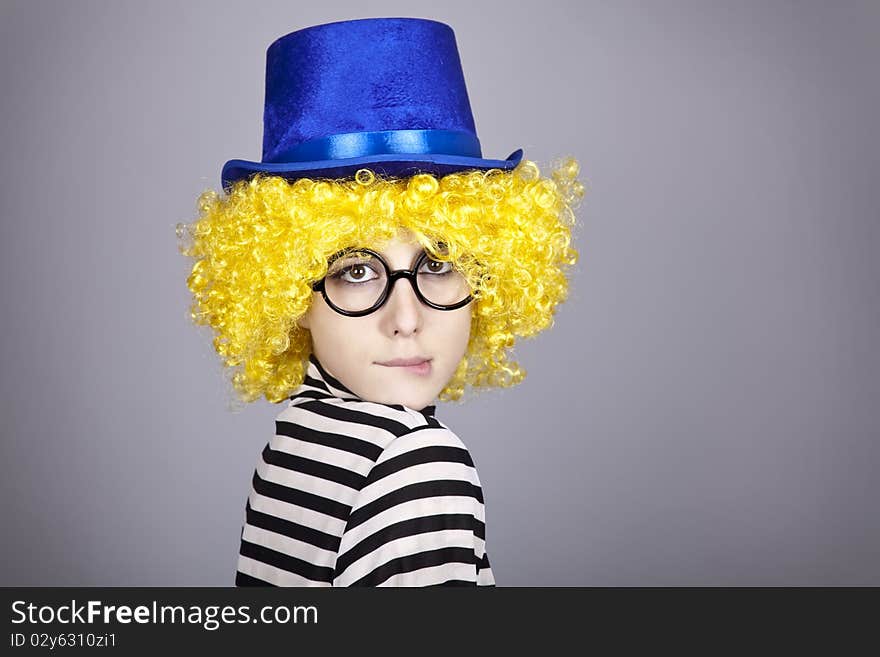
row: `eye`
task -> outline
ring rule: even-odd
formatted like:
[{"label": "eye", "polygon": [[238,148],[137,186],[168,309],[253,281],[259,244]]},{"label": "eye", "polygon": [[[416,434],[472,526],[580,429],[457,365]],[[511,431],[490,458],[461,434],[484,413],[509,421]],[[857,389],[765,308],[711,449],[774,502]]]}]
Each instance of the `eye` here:
[{"label": "eye", "polygon": [[[332,275],[333,278],[338,278],[348,283],[362,283],[379,278],[378,274],[369,265],[362,263],[358,263],[347,266],[339,272]],[[368,274],[375,274],[372,277]]]},{"label": "eye", "polygon": [[439,261],[427,258],[422,266],[422,270],[430,274],[441,275],[452,273],[453,269],[452,263],[447,261]]},{"label": "eye", "polygon": [[333,263],[327,275],[328,278],[338,280],[350,284],[356,284],[363,283],[380,278],[380,273],[374,268],[377,266],[367,254],[355,257],[344,257],[339,259]]}]

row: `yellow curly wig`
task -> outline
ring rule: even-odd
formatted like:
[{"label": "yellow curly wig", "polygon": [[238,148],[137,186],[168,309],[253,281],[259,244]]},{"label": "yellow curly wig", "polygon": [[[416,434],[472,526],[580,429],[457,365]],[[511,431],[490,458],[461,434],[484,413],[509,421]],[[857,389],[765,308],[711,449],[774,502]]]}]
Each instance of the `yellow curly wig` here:
[{"label": "yellow curly wig", "polygon": [[441,176],[419,174],[406,178],[383,177],[363,168],[352,179],[303,178],[291,181],[262,173],[234,183],[222,196],[211,189],[198,196],[199,219],[176,225],[180,253],[195,260],[186,283],[193,296],[190,312],[193,322],[213,328],[215,349],[233,371],[232,384],[242,401],[251,402],[263,396],[272,404],[286,400],[303,381],[311,351],[310,333],[295,324],[313,301],[312,284],[325,276],[330,255],[352,246],[373,246],[394,238],[401,227],[409,230],[434,259],[451,261],[468,278],[473,294],[471,335],[465,357],[438,398],[443,401],[459,400],[468,384],[475,388],[509,387],[522,381],[526,373],[507,356],[517,337],[530,337],[550,326],[557,306],[568,297],[567,269],[578,261],[578,253],[571,245],[576,207],[584,195],[577,159],[568,158],[553,166],[550,177],[542,177],[536,163],[524,159],[514,170],[470,170]]}]

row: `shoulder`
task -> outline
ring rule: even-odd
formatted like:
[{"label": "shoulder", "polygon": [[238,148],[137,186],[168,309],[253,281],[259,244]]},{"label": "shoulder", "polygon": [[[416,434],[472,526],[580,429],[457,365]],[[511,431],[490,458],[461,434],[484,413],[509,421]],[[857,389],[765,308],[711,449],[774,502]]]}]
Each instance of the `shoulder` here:
[{"label": "shoulder", "polygon": [[469,451],[459,436],[448,427],[439,423],[415,427],[389,442],[377,460],[374,470],[388,470],[393,465],[397,467],[429,462],[444,463],[459,463],[474,467]]},{"label": "shoulder", "polygon": [[281,432],[291,424],[331,434],[357,437],[384,448],[398,437],[427,426],[440,424],[436,420],[427,418],[419,412],[403,406],[395,406],[359,400],[347,400],[330,396],[325,398],[295,398],[276,416],[276,424]]},{"label": "shoulder", "polygon": [[422,426],[395,438],[385,446],[369,473],[361,492],[361,505],[368,504],[383,499],[389,505],[415,499],[461,497],[482,504],[483,498],[479,476],[469,450],[458,436],[446,426]]},{"label": "shoulder", "polygon": [[451,581],[476,583],[479,563],[482,557],[485,532],[482,489],[473,462],[464,443],[445,425],[415,428],[391,441],[382,452],[369,473],[346,523],[334,572],[334,585],[426,586]]}]

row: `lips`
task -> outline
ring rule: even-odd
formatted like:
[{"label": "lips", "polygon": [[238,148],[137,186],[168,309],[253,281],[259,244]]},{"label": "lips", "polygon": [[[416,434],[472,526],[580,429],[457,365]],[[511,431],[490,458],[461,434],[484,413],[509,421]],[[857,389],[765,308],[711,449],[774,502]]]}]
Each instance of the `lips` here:
[{"label": "lips", "polygon": [[377,363],[385,366],[396,367],[411,366],[418,365],[432,359],[425,357],[412,357],[410,358],[399,358],[388,361]]}]

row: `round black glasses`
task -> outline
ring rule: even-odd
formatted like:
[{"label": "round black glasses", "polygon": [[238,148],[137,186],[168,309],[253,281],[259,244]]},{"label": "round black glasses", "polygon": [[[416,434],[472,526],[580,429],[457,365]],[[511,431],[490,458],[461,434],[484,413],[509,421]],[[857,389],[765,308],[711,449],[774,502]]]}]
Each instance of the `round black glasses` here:
[{"label": "round black glasses", "polygon": [[467,281],[461,272],[455,269],[451,262],[434,260],[425,250],[417,257],[412,269],[391,270],[380,254],[370,249],[363,248],[343,251],[330,258],[327,276],[312,285],[312,290],[321,292],[328,305],[339,314],[352,317],[364,316],[378,310],[387,300],[398,277],[407,279],[421,302],[429,307],[440,310],[453,310],[462,307],[474,300]]}]

